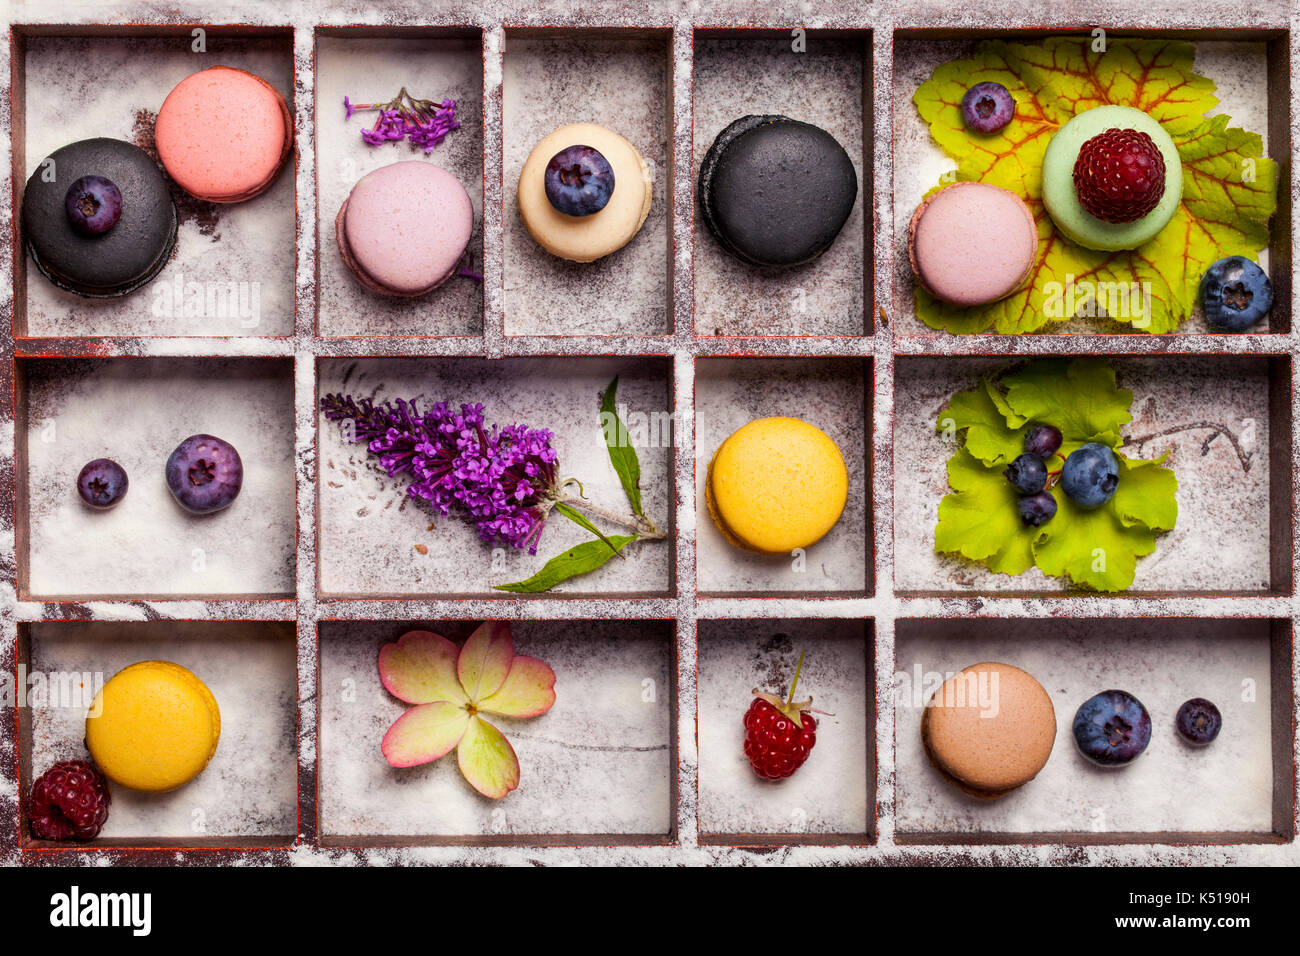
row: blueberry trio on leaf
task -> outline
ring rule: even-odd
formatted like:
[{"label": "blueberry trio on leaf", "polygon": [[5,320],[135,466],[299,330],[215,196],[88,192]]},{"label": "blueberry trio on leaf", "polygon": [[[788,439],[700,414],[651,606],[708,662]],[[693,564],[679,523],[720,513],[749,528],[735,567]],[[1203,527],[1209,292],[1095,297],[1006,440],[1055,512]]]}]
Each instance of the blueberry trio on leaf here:
[{"label": "blueberry trio on leaf", "polygon": [[1051,477],[1046,462],[1055,455],[1063,440],[1060,430],[1051,425],[1039,424],[1031,427],[1025,434],[1025,451],[1012,462],[1003,473],[1010,483],[1021,495],[1018,506],[1021,519],[1027,526],[1038,527],[1051,520],[1057,512],[1057,502],[1048,489],[1048,483]]}]

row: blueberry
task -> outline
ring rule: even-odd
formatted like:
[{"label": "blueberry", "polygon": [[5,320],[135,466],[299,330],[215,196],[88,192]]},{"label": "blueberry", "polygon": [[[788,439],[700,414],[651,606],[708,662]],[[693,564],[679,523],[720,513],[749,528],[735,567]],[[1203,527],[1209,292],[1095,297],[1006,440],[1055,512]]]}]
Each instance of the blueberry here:
[{"label": "blueberry", "polygon": [[168,459],[165,472],[168,487],[179,504],[188,511],[200,514],[211,513],[228,507],[238,495],[242,486],[243,470],[241,458],[234,447],[220,438],[204,434],[189,436],[177,446]]},{"label": "blueberry", "polygon": [[1049,521],[1055,516],[1057,509],[1057,503],[1053,495],[1049,492],[1044,490],[1032,495],[1027,495],[1019,498],[1018,503],[1019,514],[1024,523],[1032,527],[1038,527]]},{"label": "blueberry", "polygon": [[1021,494],[1036,494],[1044,489],[1048,475],[1046,467],[1042,459],[1028,454],[1024,454],[1016,458],[1002,473]]},{"label": "blueberry", "polygon": [[1150,740],[1151,724],[1149,715],[1143,704],[1131,694],[1120,690],[1106,690],[1088,699],[1077,710],[1072,727],[1075,739],[1081,753],[1097,764],[1109,767],[1127,764],[1144,752]]},{"label": "blueberry", "polygon": [[982,133],[994,133],[1006,127],[1011,121],[1014,115],[1015,105],[1014,100],[1005,86],[995,82],[981,82],[971,87],[964,96],[961,104],[963,120],[970,129]]},{"label": "blueberry", "polygon": [[546,196],[554,208],[565,215],[580,217],[595,214],[605,207],[613,193],[615,182],[613,170],[603,155],[593,148],[583,145],[575,145],[560,151],[547,163],[544,178]]},{"label": "blueberry", "polygon": [[118,222],[122,209],[122,195],[118,187],[111,181],[103,177],[88,175],[77,180],[68,189],[65,199],[65,210],[70,221],[76,230],[89,235],[98,235],[106,232]]},{"label": "blueberry", "polygon": [[127,474],[121,466],[110,459],[100,458],[91,461],[84,465],[77,478],[77,489],[80,496],[87,505],[100,510],[108,509],[116,505],[127,493],[129,483]]},{"label": "blueberry", "polygon": [[1218,330],[1229,332],[1243,332],[1268,313],[1272,302],[1272,287],[1269,278],[1255,262],[1240,256],[1231,256],[1219,260],[1209,267],[1202,279],[1200,287],[1201,302],[1207,321]]},{"label": "blueberry", "polygon": [[1103,505],[1114,496],[1119,482],[1118,461],[1113,451],[1107,446],[1097,443],[1088,443],[1071,453],[1065,462],[1060,479],[1061,487],[1070,498],[1082,507],[1093,508]]},{"label": "blueberry", "polygon": [[1176,727],[1178,732],[1188,743],[1198,746],[1207,745],[1216,738],[1222,728],[1222,719],[1219,709],[1210,701],[1203,698],[1193,698],[1183,703],[1176,714]]},{"label": "blueberry", "polygon": [[1062,443],[1063,435],[1055,426],[1038,424],[1033,426],[1026,432],[1024,444],[1025,453],[1046,461],[1058,451]]}]

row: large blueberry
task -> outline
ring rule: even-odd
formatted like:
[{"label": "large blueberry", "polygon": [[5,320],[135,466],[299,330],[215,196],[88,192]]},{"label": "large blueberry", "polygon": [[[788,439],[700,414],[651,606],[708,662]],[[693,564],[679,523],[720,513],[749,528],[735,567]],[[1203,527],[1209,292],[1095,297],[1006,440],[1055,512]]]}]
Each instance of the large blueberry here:
[{"label": "large blueberry", "polygon": [[116,184],[104,177],[89,175],[76,180],[69,188],[65,197],[65,209],[71,223],[78,231],[90,235],[98,235],[108,231],[118,222],[122,211],[123,196]]},{"label": "large blueberry", "polygon": [[1112,449],[1099,443],[1088,443],[1073,451],[1066,460],[1062,472],[1060,482],[1062,489],[1075,503],[1087,508],[1099,507],[1111,499],[1117,490],[1119,479],[1118,461]]},{"label": "large blueberry", "polygon": [[1268,277],[1256,263],[1241,256],[1229,256],[1217,261],[1209,267],[1203,277],[1200,287],[1201,302],[1207,321],[1218,330],[1235,333],[1246,331],[1270,311],[1273,295],[1271,283]]},{"label": "large blueberry", "polygon": [[211,513],[228,507],[240,493],[243,477],[243,465],[237,450],[226,441],[210,435],[200,434],[188,437],[178,445],[168,458],[165,471],[168,487],[178,503],[188,511],[199,514]]},{"label": "large blueberry", "polygon": [[1151,737],[1151,721],[1145,706],[1134,696],[1122,690],[1106,690],[1090,698],[1079,707],[1074,718],[1072,728],[1078,748],[1085,757],[1100,765],[1110,767],[1124,765],[1136,758],[1146,749]]},{"label": "large blueberry", "polygon": [[614,191],[615,180],[612,168],[604,156],[594,148],[583,145],[575,145],[562,150],[550,159],[544,173],[545,192],[551,205],[562,214],[577,217],[592,215],[605,207]]},{"label": "large blueberry", "polygon": [[87,505],[102,510],[110,508],[117,504],[127,493],[129,483],[126,471],[117,463],[105,457],[91,461],[84,465],[77,478],[77,489],[80,496]]}]

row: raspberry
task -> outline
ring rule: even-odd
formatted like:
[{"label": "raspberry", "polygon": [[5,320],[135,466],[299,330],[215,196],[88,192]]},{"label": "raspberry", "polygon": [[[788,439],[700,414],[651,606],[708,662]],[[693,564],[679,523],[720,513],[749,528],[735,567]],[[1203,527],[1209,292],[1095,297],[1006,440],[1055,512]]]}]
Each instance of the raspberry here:
[{"label": "raspberry", "polygon": [[776,780],[791,776],[807,759],[816,741],[816,720],[806,712],[800,712],[802,728],[766,699],[756,697],[745,714],[744,723],[746,730],[744,751],[756,773],[764,779]]},{"label": "raspberry", "polygon": [[1080,203],[1091,215],[1106,222],[1123,223],[1136,221],[1155,209],[1164,192],[1166,168],[1162,154],[1148,134],[1137,130],[1110,129],[1086,141],[1081,148],[1073,169],[1073,180]]},{"label": "raspberry", "polygon": [[111,798],[107,780],[96,767],[85,761],[64,761],[57,763],[38,778],[33,787],[28,807],[32,835],[38,839],[90,841],[97,836],[106,821]]}]

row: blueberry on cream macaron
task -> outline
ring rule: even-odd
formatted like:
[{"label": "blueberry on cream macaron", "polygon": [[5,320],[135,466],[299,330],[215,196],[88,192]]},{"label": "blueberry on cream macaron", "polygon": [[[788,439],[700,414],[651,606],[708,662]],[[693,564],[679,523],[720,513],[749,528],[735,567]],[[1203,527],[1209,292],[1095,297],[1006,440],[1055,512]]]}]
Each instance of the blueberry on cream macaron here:
[{"label": "blueberry on cream macaron", "polygon": [[919,205],[910,222],[908,240],[909,261],[918,283],[934,297],[959,307],[977,306],[1001,300],[1021,287],[1029,276],[1037,256],[1038,232],[1032,212],[1018,195],[994,185],[977,182],[959,182],[931,194]]},{"label": "blueberry on cream macaron", "polygon": [[293,122],[285,98],[263,78],[243,70],[217,65],[186,77],[170,92],[160,107],[155,126],[155,139],[160,159],[169,175],[183,190],[200,199],[221,203],[239,202],[255,197],[271,185],[285,165],[293,146]]},{"label": "blueberry on cream macaron", "polygon": [[455,271],[469,243],[473,228],[473,207],[466,189],[452,174],[428,162],[413,160],[386,165],[365,175],[355,184],[336,217],[336,241],[345,264],[364,287],[383,295],[410,297],[423,295],[442,285]]},{"label": "blueberry on cream macaron", "polygon": [[946,680],[925,705],[921,728],[922,742],[929,761],[946,780],[967,793],[983,799],[997,799],[1028,783],[1043,769],[1051,753],[1056,735],[1055,711],[1049,694],[1035,678],[1020,668],[1000,662],[983,662],[966,667]]},{"label": "blueberry on cream macaron", "polygon": [[65,145],[42,160],[27,181],[22,200],[22,235],[36,268],[57,287],[90,298],[109,298],[128,294],[152,280],[165,265],[176,241],[178,219],[165,179],[150,156],[133,144],[109,138],[94,138]]},{"label": "blueberry on cream macaron", "polygon": [[650,167],[632,143],[619,134],[597,124],[584,122],[561,126],[538,142],[525,162],[518,181],[517,200],[521,220],[533,239],[547,252],[569,261],[590,262],[619,250],[636,236],[650,212],[653,191]]},{"label": "blueberry on cream macaron", "polygon": [[1158,121],[1136,108],[1108,105],[1088,110],[1074,117],[1055,134],[1045,150],[1043,161],[1043,202],[1058,230],[1077,245],[1100,251],[1133,250],[1154,238],[1172,219],[1182,198],[1182,166],[1176,146]]},{"label": "blueberry on cream macaron", "polygon": [[838,521],[846,505],[849,477],[842,453],[834,441],[816,426],[793,417],[769,417],[752,421],[729,436],[718,449],[708,467],[705,497],[710,516],[724,537],[738,548],[768,554],[789,554],[793,549],[809,547],[826,535]]},{"label": "blueberry on cream macaron", "polygon": [[703,159],[698,180],[698,201],[705,225],[726,251],[746,264],[768,267],[786,267],[804,264],[823,254],[832,245],[854,209],[858,188],[857,175],[849,155],[833,136],[821,128],[780,115],[748,115],[733,122],[719,133]]}]

